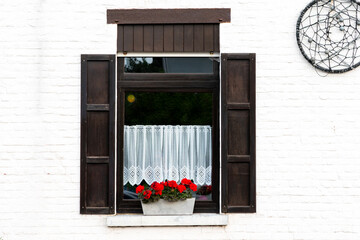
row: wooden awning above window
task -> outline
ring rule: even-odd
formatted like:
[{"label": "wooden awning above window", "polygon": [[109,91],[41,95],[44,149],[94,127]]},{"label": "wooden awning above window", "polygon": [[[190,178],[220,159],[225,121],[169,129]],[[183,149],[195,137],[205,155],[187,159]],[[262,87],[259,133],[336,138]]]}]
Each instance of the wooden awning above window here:
[{"label": "wooden awning above window", "polygon": [[183,24],[169,25],[158,24],[154,25],[118,25],[117,50],[119,52],[219,52],[219,24]]},{"label": "wooden awning above window", "polygon": [[107,9],[107,23],[110,24],[184,24],[207,23],[217,23],[230,22],[230,8],[203,8],[199,9]]},{"label": "wooden awning above window", "polygon": [[107,22],[118,24],[117,51],[120,52],[180,52],[219,52],[219,23],[230,22],[230,8],[223,8],[219,9],[111,9],[107,11]]}]

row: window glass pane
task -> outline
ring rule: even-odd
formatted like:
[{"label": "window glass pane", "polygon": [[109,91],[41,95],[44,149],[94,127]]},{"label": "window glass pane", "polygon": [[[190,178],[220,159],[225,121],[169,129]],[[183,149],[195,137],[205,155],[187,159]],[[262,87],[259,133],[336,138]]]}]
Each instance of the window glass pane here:
[{"label": "window glass pane", "polygon": [[213,73],[213,64],[214,58],[210,58],[176,57],[126,57],[125,60],[125,72],[130,73]]},{"label": "window glass pane", "polygon": [[213,98],[212,93],[199,93],[193,92],[185,93],[163,92],[126,92],[125,97],[124,155],[124,199],[136,199],[135,188],[140,184],[150,185],[154,181],[175,180],[179,182],[182,178],[191,179],[199,187],[195,195],[198,200],[211,200],[212,134],[212,104]]}]

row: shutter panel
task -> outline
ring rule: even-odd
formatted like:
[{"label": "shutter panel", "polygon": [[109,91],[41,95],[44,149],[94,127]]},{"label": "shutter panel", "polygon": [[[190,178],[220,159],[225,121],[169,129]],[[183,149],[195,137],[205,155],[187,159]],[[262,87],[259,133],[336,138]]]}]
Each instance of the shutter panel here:
[{"label": "shutter panel", "polygon": [[115,117],[115,55],[82,55],[81,58],[81,175],[80,212],[84,214],[109,214],[114,213],[114,147],[115,141],[114,137]]},{"label": "shutter panel", "polygon": [[222,144],[222,212],[234,213],[239,212],[256,212],[255,172],[255,81],[255,54],[221,54],[221,71],[221,91],[222,130],[221,130]]}]

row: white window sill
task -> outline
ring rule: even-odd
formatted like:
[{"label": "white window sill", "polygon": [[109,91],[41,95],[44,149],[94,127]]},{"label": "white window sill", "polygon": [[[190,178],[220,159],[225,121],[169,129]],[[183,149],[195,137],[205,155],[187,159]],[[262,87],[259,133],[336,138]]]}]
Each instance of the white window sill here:
[{"label": "white window sill", "polygon": [[176,216],[157,216],[131,215],[126,214],[122,215],[119,215],[107,217],[107,227],[135,227],[158,226],[223,226],[227,225],[228,221],[228,216],[223,214],[199,214]]}]

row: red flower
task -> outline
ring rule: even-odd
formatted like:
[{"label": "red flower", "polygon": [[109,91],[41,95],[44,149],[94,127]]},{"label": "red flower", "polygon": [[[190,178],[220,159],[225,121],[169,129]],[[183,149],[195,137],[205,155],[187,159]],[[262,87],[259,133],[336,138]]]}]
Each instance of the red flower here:
[{"label": "red flower", "polygon": [[179,185],[175,182],[177,181],[168,181],[168,186],[172,188],[175,188]]},{"label": "red flower", "polygon": [[183,185],[178,185],[177,188],[180,193],[182,193],[185,189],[186,191],[186,187]]},{"label": "red flower", "polygon": [[163,185],[158,183],[159,182],[155,182],[151,184],[151,189],[152,187],[155,191],[155,194],[158,195],[162,195],[162,191],[164,188],[164,186]]},{"label": "red flower", "polygon": [[165,187],[169,186],[168,185],[168,182],[167,181],[159,183]]},{"label": "red flower", "polygon": [[144,190],[144,186],[140,185],[136,188],[136,192],[137,194],[143,191]]},{"label": "red flower", "polygon": [[185,178],[181,180],[181,183],[185,185],[189,185],[193,182],[190,180]]},{"label": "red flower", "polygon": [[152,188],[156,191],[162,191],[164,188],[165,187],[157,182],[153,182],[155,183],[151,184],[151,188]]},{"label": "red flower", "polygon": [[192,183],[190,185],[190,189],[193,191],[197,191],[197,185],[196,185]]},{"label": "red flower", "polygon": [[145,192],[144,190],[143,196],[144,194],[144,199],[149,199],[152,194],[152,191],[148,190],[146,190]]}]

